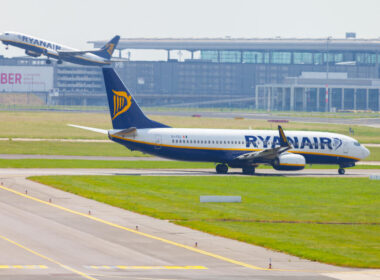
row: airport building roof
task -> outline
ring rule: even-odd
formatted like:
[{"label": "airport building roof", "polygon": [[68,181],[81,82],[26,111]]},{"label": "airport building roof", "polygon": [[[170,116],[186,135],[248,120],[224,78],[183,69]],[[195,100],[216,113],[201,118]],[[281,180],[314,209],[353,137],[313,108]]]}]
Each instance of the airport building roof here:
[{"label": "airport building roof", "polygon": [[[351,38],[347,39],[325,38],[316,39],[276,38],[269,39],[249,38],[122,38],[117,47],[119,49],[149,49],[178,50],[187,50],[191,51],[204,50],[300,50],[317,51],[326,50],[327,44],[330,51],[338,50],[341,51],[371,51],[375,52],[380,50],[380,38],[372,39],[361,39]],[[94,47],[102,47],[108,40],[88,41],[94,45]]]}]

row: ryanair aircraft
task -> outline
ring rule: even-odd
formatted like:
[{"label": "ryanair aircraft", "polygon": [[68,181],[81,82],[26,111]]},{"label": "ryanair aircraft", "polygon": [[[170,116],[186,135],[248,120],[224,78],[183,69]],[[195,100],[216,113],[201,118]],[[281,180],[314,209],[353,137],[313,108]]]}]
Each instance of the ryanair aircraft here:
[{"label": "ryanair aircraft", "polygon": [[203,129],[179,128],[173,128],[149,119],[141,110],[114,70],[109,67],[103,67],[103,71],[113,127],[110,131],[75,125],[69,125],[76,127],[106,134],[112,140],[123,145],[131,150],[135,150],[161,157],[177,160],[212,162],[216,163],[216,172],[225,175],[228,171],[228,166],[232,168],[242,168],[243,174],[254,174],[257,166],[261,164],[271,165],[275,170],[302,170],[306,164],[333,164],[339,166],[339,174],[345,174],[345,168],[355,166],[355,162],[365,158],[370,154],[367,148],[351,137],[335,133],[317,132],[289,131],[285,134],[280,125],[278,131],[262,130]]},{"label": "ryanair aircraft", "polygon": [[51,63],[50,57],[58,60],[57,64],[61,64],[64,61],[80,65],[99,66],[109,65],[113,62],[120,61],[111,59],[114,51],[119,41],[120,36],[116,36],[110,40],[107,44],[100,49],[82,51],[74,49],[61,45],[19,33],[10,32],[6,32],[0,35],[0,40],[8,47],[9,45],[24,49],[26,54],[33,57],[38,57],[42,55],[47,57],[46,63],[49,64]]}]

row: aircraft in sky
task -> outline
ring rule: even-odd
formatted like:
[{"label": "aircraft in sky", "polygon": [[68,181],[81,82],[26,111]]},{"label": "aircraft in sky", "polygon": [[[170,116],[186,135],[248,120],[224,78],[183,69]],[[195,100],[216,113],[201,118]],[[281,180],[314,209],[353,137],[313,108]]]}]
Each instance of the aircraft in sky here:
[{"label": "aircraft in sky", "polygon": [[355,166],[355,162],[362,160],[370,154],[369,150],[353,138],[340,134],[324,132],[300,131],[283,131],[280,125],[277,130],[250,130],[173,128],[161,123],[149,119],[142,111],[113,68],[109,67],[102,68],[108,99],[113,129],[108,131],[103,129],[94,128],[76,125],[71,126],[106,134],[111,140],[121,144],[131,150],[135,150],[161,157],[177,160],[188,161],[211,162],[216,163],[216,173],[226,174],[229,168],[242,168],[243,174],[254,174],[256,167],[262,164],[270,165],[277,170],[291,171],[304,169],[306,164],[333,164],[339,166],[338,173],[345,174],[345,168]]},{"label": "aircraft in sky", "polygon": [[42,55],[47,57],[46,63],[50,65],[51,61],[50,58],[58,59],[57,63],[60,64],[65,61],[80,65],[99,66],[109,65],[113,62],[121,61],[112,59],[112,55],[119,41],[120,36],[116,36],[112,39],[100,49],[90,50],[85,50],[83,51],[74,49],[52,42],[47,41],[24,34],[12,32],[6,32],[0,35],[0,40],[6,45],[6,49],[8,49],[8,45],[14,46],[25,50],[26,54],[33,57],[38,57]]}]

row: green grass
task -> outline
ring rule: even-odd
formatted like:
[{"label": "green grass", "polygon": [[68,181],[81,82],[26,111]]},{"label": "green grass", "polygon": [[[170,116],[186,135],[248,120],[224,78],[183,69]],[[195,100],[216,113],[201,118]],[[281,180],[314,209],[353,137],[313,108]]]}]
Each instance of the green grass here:
[{"label": "green grass", "polygon": [[214,164],[212,163],[193,162],[173,161],[139,161],[138,159],[134,161],[119,161],[83,160],[49,159],[0,159],[0,168],[99,168],[122,169],[191,169],[214,168]]},{"label": "green grass", "polygon": [[380,147],[368,147],[368,148],[370,152],[370,156],[367,158],[363,160],[367,161],[380,161]]},{"label": "green grass", "polygon": [[87,156],[115,156],[138,157],[146,157],[150,156],[137,151],[131,151],[119,144],[115,143],[97,143],[75,142],[61,142],[39,141],[32,142],[24,141],[0,141],[0,154],[21,154],[44,155],[64,155]]},{"label": "green grass", "polygon": [[[66,191],[122,208],[154,217],[167,220],[196,229],[281,251],[312,260],[344,266],[380,268],[380,226],[367,223],[380,223],[380,182],[363,178],[284,178],[274,177],[268,178],[248,177],[159,177],[113,176],[44,176],[31,179]],[[199,203],[199,195],[241,195],[243,203]],[[317,224],[320,223],[354,223],[350,225],[338,224]],[[296,223],[270,223],[279,221],[291,221]],[[268,221],[263,223],[257,221]]]},{"label": "green grass", "polygon": [[[0,159],[0,168],[102,168],[123,169],[127,168],[132,169],[214,169],[215,167],[214,163],[200,162],[170,161],[142,161],[137,159],[132,161],[96,160],[86,160],[52,159]],[[338,165],[313,165],[311,166],[307,165],[305,169],[338,169]],[[380,169],[380,165],[358,165],[352,169]],[[260,165],[258,169],[272,169],[272,166]],[[240,172],[242,169],[230,169],[231,172]]]}]

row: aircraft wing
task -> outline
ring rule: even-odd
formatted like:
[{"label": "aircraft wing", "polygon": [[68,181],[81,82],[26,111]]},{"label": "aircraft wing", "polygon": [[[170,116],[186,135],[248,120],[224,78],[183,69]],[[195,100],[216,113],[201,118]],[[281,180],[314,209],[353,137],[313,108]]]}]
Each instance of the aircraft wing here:
[{"label": "aircraft wing", "polygon": [[104,134],[108,134],[108,130],[101,129],[89,127],[81,126],[72,124],[68,124],[68,126],[79,128],[95,132]]},{"label": "aircraft wing", "polygon": [[289,143],[281,126],[278,126],[279,133],[280,137],[280,147],[270,148],[265,149],[261,151],[258,151],[246,153],[236,157],[237,160],[250,161],[255,162],[253,161],[264,162],[268,162],[274,159],[279,155],[283,153],[292,148],[291,144]]}]

